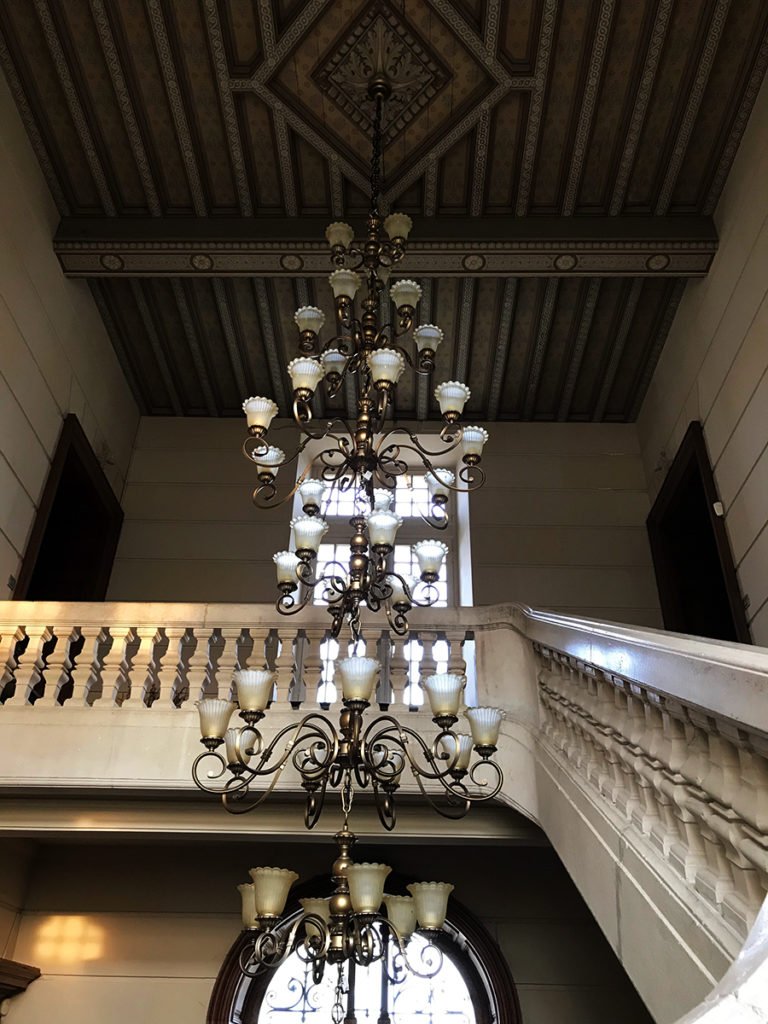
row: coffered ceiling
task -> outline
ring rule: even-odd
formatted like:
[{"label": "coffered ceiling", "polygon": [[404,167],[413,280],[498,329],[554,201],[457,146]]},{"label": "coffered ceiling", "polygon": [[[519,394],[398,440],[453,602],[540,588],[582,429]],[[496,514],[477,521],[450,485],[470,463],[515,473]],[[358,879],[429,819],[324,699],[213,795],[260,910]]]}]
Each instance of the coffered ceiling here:
[{"label": "coffered ceiling", "polygon": [[[439,354],[436,378],[465,377],[473,391],[471,413],[489,419],[632,420],[638,410],[688,277],[706,274],[717,245],[711,218],[768,63],[768,5],[762,0],[63,0],[0,0],[0,59],[63,220],[54,244],[66,273],[87,278],[140,406],[152,414],[235,415],[246,394],[272,394],[286,411],[286,362],[295,352],[294,308],[309,300],[331,310],[323,227],[331,217],[359,221],[365,212],[371,110],[364,93],[373,60],[381,52],[395,88],[386,116],[385,202],[412,214],[417,222],[405,272],[418,276],[425,290],[421,319],[441,323],[448,339]],[[410,417],[435,413],[425,384],[400,387],[398,414]]]}]

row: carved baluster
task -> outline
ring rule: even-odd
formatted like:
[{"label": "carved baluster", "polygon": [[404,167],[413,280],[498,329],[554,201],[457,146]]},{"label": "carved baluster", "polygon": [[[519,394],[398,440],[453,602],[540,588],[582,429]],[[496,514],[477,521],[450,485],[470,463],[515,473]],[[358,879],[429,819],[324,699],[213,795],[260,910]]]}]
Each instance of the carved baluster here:
[{"label": "carved baluster", "polygon": [[393,701],[393,693],[391,677],[391,664],[393,653],[393,643],[388,632],[382,631],[377,640],[377,647],[376,656],[381,665],[380,677],[377,686],[375,698],[381,710],[385,712]]},{"label": "carved baluster", "polygon": [[52,627],[46,626],[39,630],[29,631],[30,639],[25,651],[18,658],[14,675],[16,683],[14,694],[6,699],[5,704],[9,706],[25,705],[33,702],[31,698],[34,690],[42,682],[45,664],[45,649],[53,637]]},{"label": "carved baluster", "polygon": [[181,661],[181,646],[185,631],[182,627],[165,627],[157,633],[154,648],[154,665],[153,669],[154,689],[157,701],[167,707],[180,707],[190,694],[186,685],[182,683],[180,673]]},{"label": "carved baluster", "polygon": [[79,632],[81,641],[79,654],[75,657],[73,667],[70,673],[71,687],[71,695],[68,701],[74,706],[85,706],[91,703],[91,691],[98,683],[101,666],[101,655],[107,639],[104,630],[97,627],[80,627]]},{"label": "carved baluster", "polygon": [[264,669],[267,664],[267,646],[270,633],[265,627],[251,627],[249,631],[252,642],[249,650],[241,652],[241,666],[244,668],[255,669]]},{"label": "carved baluster", "polygon": [[282,707],[287,706],[290,692],[294,680],[295,662],[295,652],[294,647],[299,645],[295,633],[287,626],[280,634],[280,650],[274,663],[277,675],[276,684],[276,701]]},{"label": "carved baluster", "polygon": [[392,637],[392,648],[390,656],[390,685],[393,704],[401,706],[405,703],[405,693],[409,680],[409,662],[406,656],[405,648],[409,638]]},{"label": "carved baluster", "polygon": [[74,628],[68,632],[64,628],[60,628],[56,636],[56,643],[52,652],[48,655],[45,671],[45,684],[43,693],[35,702],[40,706],[60,706],[59,696],[61,688],[68,682],[72,663],[70,656],[70,648],[78,639],[78,631]]},{"label": "carved baluster", "polygon": [[423,680],[437,671],[437,664],[433,652],[434,645],[437,639],[436,633],[430,632],[419,631],[418,638],[422,647],[422,655],[417,676],[418,682],[412,687],[410,703],[411,707],[422,707],[425,701],[425,694],[422,684]]},{"label": "carved baluster", "polygon": [[235,694],[234,673],[240,667],[239,654],[240,645],[243,640],[243,629],[239,627],[226,627],[221,629],[221,637],[223,641],[223,647],[220,651],[217,659],[215,676],[216,680],[216,689],[219,696],[229,700],[233,699]]},{"label": "carved baluster", "polygon": [[309,702],[312,706],[316,704],[320,686],[323,680],[323,674],[324,667],[321,648],[326,636],[326,628],[318,627],[309,627],[305,630],[306,640],[303,663],[303,686],[297,678],[291,693],[291,703],[294,708],[299,708],[303,702]]},{"label": "carved baluster", "polygon": [[188,657],[187,666],[188,699],[195,703],[208,694],[209,678],[210,643],[212,639],[210,629],[202,626],[193,630],[189,629],[184,637],[188,648],[191,652]]},{"label": "carved baluster", "polygon": [[112,641],[107,649],[106,645],[102,652],[100,677],[101,685],[101,692],[100,697],[101,703],[110,706],[117,706],[121,689],[126,679],[126,649],[133,636],[132,630],[122,636],[119,628],[115,632],[110,628],[105,628],[104,632]]},{"label": "carved baluster", "polygon": [[131,708],[148,707],[158,698],[159,694],[156,677],[156,668],[157,660],[156,650],[163,638],[159,630],[152,627],[142,627],[133,630],[133,635],[139,646],[132,650],[128,675],[129,691],[122,704]]},{"label": "carved baluster", "polygon": [[[0,638],[0,701],[3,701],[5,692],[13,687],[15,692],[15,673],[17,665],[17,649],[25,640],[29,642],[24,628],[20,626],[14,629],[8,629]],[[9,693],[5,700],[10,700],[13,694]]]}]

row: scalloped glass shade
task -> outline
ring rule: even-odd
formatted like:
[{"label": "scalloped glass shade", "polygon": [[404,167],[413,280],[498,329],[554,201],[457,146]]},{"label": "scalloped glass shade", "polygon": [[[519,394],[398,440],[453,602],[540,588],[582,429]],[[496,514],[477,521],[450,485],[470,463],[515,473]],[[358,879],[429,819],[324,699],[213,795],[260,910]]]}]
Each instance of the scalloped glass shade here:
[{"label": "scalloped glass shade", "polygon": [[[330,923],[331,914],[330,909],[330,898],[303,898],[298,901],[305,915],[312,915],[321,918],[328,926]],[[307,934],[311,937],[321,937],[321,931],[313,922],[307,922],[306,927]]]},{"label": "scalloped glass shade", "polygon": [[322,310],[317,307],[311,306],[303,306],[298,309],[294,315],[294,321],[300,331],[310,331],[318,335],[325,322],[325,315]]},{"label": "scalloped glass shade", "polygon": [[439,573],[441,567],[444,559],[448,551],[447,545],[441,541],[425,539],[414,544],[412,549],[417,559],[421,573]]},{"label": "scalloped glass shade", "polygon": [[[451,766],[451,770],[459,770],[466,771],[469,765],[474,746],[474,742],[471,735],[463,734],[457,734],[458,746],[458,754],[455,761]],[[441,741],[443,748],[449,759],[453,759],[456,748],[456,742],[452,736],[444,736]]]},{"label": "scalloped glass shade", "polygon": [[367,529],[370,546],[377,546],[386,545],[392,547],[394,546],[396,534],[403,521],[401,517],[389,510],[372,511],[367,518]]},{"label": "scalloped glass shade", "polygon": [[361,278],[356,272],[345,269],[339,269],[332,272],[328,279],[335,299],[343,297],[353,300],[361,284]]},{"label": "scalloped glass shade", "polygon": [[329,527],[325,520],[317,516],[312,517],[300,516],[291,520],[291,526],[294,532],[296,550],[309,550],[316,552],[322,539]]},{"label": "scalloped glass shade", "polygon": [[386,381],[396,384],[399,380],[405,368],[405,361],[402,354],[393,349],[383,348],[370,353],[367,358],[373,382]]},{"label": "scalloped glass shade", "polygon": [[416,929],[417,925],[416,909],[413,897],[384,894],[383,899],[386,909],[387,917],[397,931],[405,944]]},{"label": "scalloped glass shade", "polygon": [[449,896],[454,889],[453,884],[440,882],[421,882],[409,884],[406,888],[414,898],[418,923],[421,928],[433,930],[438,930],[443,928],[447,914],[447,905]]},{"label": "scalloped glass shade", "polygon": [[343,698],[347,700],[357,700],[370,701],[380,667],[379,661],[373,658],[360,656],[344,658],[337,661],[336,666],[337,673],[341,680]]},{"label": "scalloped glass shade", "polygon": [[393,212],[384,219],[383,226],[384,230],[390,239],[402,238],[403,240],[407,239],[414,223],[409,215],[399,212]]},{"label": "scalloped glass shade", "polygon": [[411,592],[411,596],[407,595],[403,584],[400,579],[394,576],[388,576],[387,581],[392,589],[392,596],[390,599],[393,604],[406,604],[410,606],[412,602],[412,594],[414,585],[412,580],[406,580],[408,587]]},{"label": "scalloped glass shade", "polygon": [[391,286],[389,291],[390,297],[397,309],[407,306],[413,308],[417,305],[423,292],[419,283],[407,279],[397,281]]},{"label": "scalloped glass shade", "polygon": [[431,497],[439,496],[448,497],[450,493],[449,486],[454,484],[455,480],[455,473],[446,468],[438,468],[433,472],[426,473],[424,478],[428,488],[429,493]]},{"label": "scalloped glass shade", "polygon": [[339,349],[331,348],[322,353],[320,357],[324,372],[326,376],[335,373],[342,374],[346,365],[347,358]]},{"label": "scalloped glass shade", "polygon": [[234,702],[217,698],[205,698],[197,702],[202,739],[222,739],[228,727],[230,718],[235,708]]},{"label": "scalloped glass shade", "polygon": [[241,913],[243,926],[247,928],[257,928],[258,922],[256,915],[254,886],[252,882],[248,883],[239,884],[237,888],[241,895]]},{"label": "scalloped glass shade", "polygon": [[234,673],[238,700],[241,710],[252,711],[264,711],[272,697],[276,673],[268,670],[239,670]]},{"label": "scalloped glass shade", "polygon": [[237,742],[239,737],[244,733],[250,733],[253,738],[253,730],[248,729],[244,730],[240,728],[228,728],[224,737],[225,743],[226,759],[228,764],[247,764],[250,760],[251,756],[246,752],[254,741],[246,735],[240,741],[240,757],[238,757],[237,748]]},{"label": "scalloped glass shade", "polygon": [[465,405],[471,394],[470,390],[464,383],[451,381],[439,384],[436,388],[434,394],[442,414],[449,412],[461,414]]},{"label": "scalloped glass shade", "polygon": [[488,432],[484,428],[473,425],[471,426],[465,426],[462,431],[461,446],[463,455],[470,455],[481,456],[483,449],[489,438]]},{"label": "scalloped glass shade", "polygon": [[280,467],[283,463],[285,459],[285,454],[283,450],[274,446],[269,446],[266,451],[255,455],[254,458],[259,473],[268,472],[274,477],[276,476]]},{"label": "scalloped glass shade", "polygon": [[384,511],[389,510],[392,501],[394,497],[394,492],[384,488],[375,488],[373,492],[373,511]]},{"label": "scalloped glass shade", "polygon": [[247,419],[247,424],[249,427],[256,426],[268,429],[272,421],[278,412],[278,406],[273,400],[265,397],[255,396],[245,400],[242,407]]},{"label": "scalloped glass shade", "polygon": [[464,676],[451,673],[439,673],[428,676],[423,682],[423,687],[427,694],[433,716],[446,715],[457,715],[462,693],[466,680]]},{"label": "scalloped glass shade", "polygon": [[351,865],[347,868],[347,878],[353,910],[357,913],[368,914],[374,914],[378,912],[382,902],[385,882],[391,871],[390,867],[382,864],[365,862]]},{"label": "scalloped glass shade", "polygon": [[324,481],[311,478],[307,478],[299,487],[298,492],[302,505],[313,505],[319,507],[322,503],[326,490],[326,485]]},{"label": "scalloped glass shade", "polygon": [[418,351],[426,349],[436,352],[444,338],[444,332],[436,325],[427,324],[417,327],[414,332],[414,338]]},{"label": "scalloped glass shade", "polygon": [[306,357],[297,357],[288,364],[287,371],[290,377],[294,391],[300,389],[305,389],[313,392],[323,377],[325,372],[322,365],[318,360]]},{"label": "scalloped glass shade", "polygon": [[333,222],[327,226],[325,233],[326,239],[331,246],[341,246],[347,249],[354,239],[354,228],[345,222]]},{"label": "scalloped glass shade", "polygon": [[273,560],[275,564],[278,584],[285,583],[298,584],[298,579],[296,570],[299,564],[299,559],[295,552],[289,551],[281,551],[273,554]]},{"label": "scalloped glass shade", "polygon": [[465,715],[469,722],[474,744],[478,746],[496,746],[504,713],[497,708],[485,707],[467,708]]},{"label": "scalloped glass shade", "polygon": [[278,917],[283,913],[290,889],[293,884],[300,877],[297,873],[289,869],[266,867],[257,867],[249,871],[254,887],[254,899],[256,914],[260,916],[269,916]]}]

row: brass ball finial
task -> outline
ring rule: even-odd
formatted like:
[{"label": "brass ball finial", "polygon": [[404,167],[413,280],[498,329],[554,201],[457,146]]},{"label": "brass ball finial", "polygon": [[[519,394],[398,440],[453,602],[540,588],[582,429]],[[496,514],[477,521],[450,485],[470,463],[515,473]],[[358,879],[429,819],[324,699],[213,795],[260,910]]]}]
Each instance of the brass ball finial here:
[{"label": "brass ball finial", "polygon": [[376,73],[369,79],[368,86],[368,96],[374,101],[380,98],[385,101],[391,96],[392,88],[385,74],[381,73]]}]

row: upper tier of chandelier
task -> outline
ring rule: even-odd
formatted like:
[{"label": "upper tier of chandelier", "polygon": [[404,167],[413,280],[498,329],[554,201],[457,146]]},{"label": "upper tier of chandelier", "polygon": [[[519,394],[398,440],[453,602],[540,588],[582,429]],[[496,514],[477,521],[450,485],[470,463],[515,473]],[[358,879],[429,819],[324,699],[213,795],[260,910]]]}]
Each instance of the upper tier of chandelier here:
[{"label": "upper tier of chandelier", "polygon": [[[253,494],[256,505],[268,508],[299,495],[303,511],[291,521],[296,549],[274,555],[279,592],[278,609],[287,614],[301,610],[319,585],[332,616],[332,635],[337,636],[344,621],[348,620],[353,638],[360,636],[359,613],[362,604],[374,611],[384,607],[393,630],[402,636],[407,630],[406,614],[413,605],[430,606],[437,598],[436,584],[448,548],[440,540],[422,540],[412,547],[421,574],[414,580],[401,576],[388,564],[402,520],[391,507],[398,477],[413,468],[414,462],[424,468],[432,507],[424,519],[437,530],[447,527],[449,493],[477,489],[485,479],[479,464],[488,435],[484,428],[457,424],[471,390],[462,382],[448,380],[434,389],[444,423],[436,449],[428,448],[420,437],[403,427],[385,427],[399,381],[406,368],[419,375],[430,375],[444,335],[436,324],[414,325],[422,288],[408,278],[389,284],[390,269],[403,259],[412,222],[405,213],[379,214],[375,192],[364,239],[356,242],[352,226],[336,221],[325,230],[335,268],[329,278],[334,298],[336,329],[332,337],[321,339],[326,317],[320,308],[303,305],[294,315],[299,334],[299,354],[287,367],[292,385],[294,420],[303,437],[291,456],[267,440],[267,432],[279,408],[270,398],[252,397],[243,402],[249,433],[244,445],[245,455],[255,463],[259,484]],[[322,515],[323,503],[335,487],[353,494],[349,564],[332,563],[318,576],[315,559],[328,526]],[[332,398],[348,383],[353,388],[355,417],[351,420],[336,417],[319,430],[312,426],[312,399],[321,385]],[[295,461],[310,441],[328,441],[285,496],[277,496],[277,470]],[[387,288],[393,311],[391,323],[380,323],[381,298]],[[445,462],[453,457],[459,461],[453,468]]]}]

